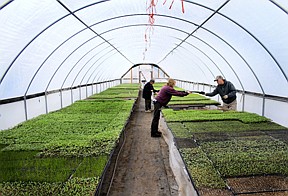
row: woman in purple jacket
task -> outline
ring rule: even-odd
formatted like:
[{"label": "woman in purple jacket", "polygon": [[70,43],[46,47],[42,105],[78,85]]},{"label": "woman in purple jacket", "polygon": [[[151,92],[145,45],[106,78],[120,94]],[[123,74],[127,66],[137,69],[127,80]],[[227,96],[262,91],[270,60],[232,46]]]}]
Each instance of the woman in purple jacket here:
[{"label": "woman in purple jacket", "polygon": [[155,99],[157,100],[154,103],[154,114],[151,126],[151,137],[161,137],[161,135],[162,133],[158,131],[159,122],[160,116],[161,107],[167,105],[171,99],[172,95],[175,96],[186,96],[189,94],[188,92],[178,91],[175,90],[174,87],[176,83],[176,81],[172,79],[169,79],[166,85],[163,87],[162,88]]}]

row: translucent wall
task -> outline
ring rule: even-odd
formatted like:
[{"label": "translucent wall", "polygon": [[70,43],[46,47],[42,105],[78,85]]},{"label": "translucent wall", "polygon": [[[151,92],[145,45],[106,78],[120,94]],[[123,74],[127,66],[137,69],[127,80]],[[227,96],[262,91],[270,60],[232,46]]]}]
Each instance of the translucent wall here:
[{"label": "translucent wall", "polygon": [[[16,0],[0,2],[0,101],[18,97],[24,98],[30,95],[78,87],[121,78],[132,66],[139,64],[154,64],[158,66],[171,77],[208,85],[214,84],[213,80],[216,75],[222,75],[234,84],[237,89],[241,91],[279,97],[284,99],[288,97],[288,64],[287,60],[288,46],[288,2],[283,0],[183,0],[183,7],[180,0],[170,1],[158,0],[152,15],[151,0],[88,0],[82,1],[60,0]],[[266,106],[265,114],[275,113],[271,107]],[[251,104],[257,100],[251,99]]]}]

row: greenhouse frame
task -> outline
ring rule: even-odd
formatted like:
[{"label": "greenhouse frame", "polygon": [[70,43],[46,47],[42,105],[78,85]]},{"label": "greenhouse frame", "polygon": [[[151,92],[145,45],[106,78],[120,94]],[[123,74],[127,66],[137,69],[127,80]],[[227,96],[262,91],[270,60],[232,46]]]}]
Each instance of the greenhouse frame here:
[{"label": "greenhouse frame", "polygon": [[[184,91],[211,92],[216,88],[215,77],[220,75],[234,84],[237,92],[237,111],[253,113],[268,119],[287,129],[288,121],[288,0],[84,0],[80,1],[62,0],[1,0],[0,6],[0,133],[40,116],[64,109],[119,85],[139,84],[141,89],[151,78],[162,84],[170,78],[175,79],[177,87]],[[221,96],[217,95],[210,99],[222,104]],[[171,141],[172,135],[168,134]],[[129,93],[134,91],[128,89]]]}]

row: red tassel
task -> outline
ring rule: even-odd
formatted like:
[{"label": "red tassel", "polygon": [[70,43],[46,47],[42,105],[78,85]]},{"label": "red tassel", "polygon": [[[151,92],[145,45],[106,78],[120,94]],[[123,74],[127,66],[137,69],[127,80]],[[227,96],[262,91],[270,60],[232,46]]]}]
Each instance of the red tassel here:
[{"label": "red tassel", "polygon": [[181,0],[182,8],[182,13],[184,13],[184,0]]},{"label": "red tassel", "polygon": [[170,9],[171,9],[174,2],[174,0],[173,0],[169,8]]}]

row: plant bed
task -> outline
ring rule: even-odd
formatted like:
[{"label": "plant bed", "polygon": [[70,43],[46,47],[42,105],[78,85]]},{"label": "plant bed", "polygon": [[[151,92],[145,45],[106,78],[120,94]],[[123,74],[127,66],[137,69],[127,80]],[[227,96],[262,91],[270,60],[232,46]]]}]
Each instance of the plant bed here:
[{"label": "plant bed", "polygon": [[167,122],[180,122],[207,121],[215,121],[224,120],[222,121],[231,120],[236,120],[240,121],[244,123],[255,123],[266,122],[270,122],[270,120],[262,116],[253,113],[243,112],[229,111],[225,112],[218,110],[186,110],[174,111],[171,109],[164,109],[162,111]]},{"label": "plant bed", "polygon": [[200,196],[234,196],[234,194],[232,193],[233,192],[227,189],[218,189],[208,188],[201,187],[198,191]]},{"label": "plant bed", "polygon": [[284,130],[280,130],[276,131],[272,130],[265,130],[265,133],[276,139],[278,139],[286,143],[287,145],[288,143],[288,129]]},{"label": "plant bed", "polygon": [[272,195],[284,195],[288,193],[288,181],[286,177],[282,176],[268,175],[270,176],[255,176],[251,177],[233,178],[229,178],[228,177],[227,182],[229,186],[233,187],[233,193],[236,194],[249,194],[254,193],[261,192]]},{"label": "plant bed", "polygon": [[[164,109],[162,111],[168,126],[171,130],[175,138],[175,141],[198,192],[202,195],[231,195],[238,194],[238,192],[230,192],[229,187],[233,190],[233,184],[226,184],[227,179],[244,178],[248,179],[264,175],[283,176],[285,180],[288,175],[288,146],[286,141],[288,129],[275,123],[264,117],[258,115],[245,112],[238,112],[234,111],[224,112],[217,110],[190,110],[176,111],[169,109]],[[266,189],[254,189],[253,195],[260,195],[271,190],[267,186]],[[284,192],[279,189],[279,195],[286,193],[284,188]],[[239,192],[239,194],[247,194],[244,192]]]},{"label": "plant bed", "polygon": [[172,96],[171,100],[168,105],[171,107],[171,106],[175,107],[175,106],[184,108],[183,107],[187,108],[190,106],[204,107],[207,105],[220,105],[220,103],[216,101],[210,99],[198,94],[189,94],[188,96],[182,97]]},{"label": "plant bed", "polygon": [[[116,146],[121,133],[129,118],[135,102],[135,100],[122,100],[116,99],[114,94],[114,99],[108,100],[89,99],[75,102],[74,104],[60,110],[45,115],[41,115],[18,125],[11,129],[0,132],[0,195],[11,195],[28,194],[37,195],[37,188],[42,195],[90,195],[94,193],[99,182],[104,169],[108,162],[108,157]],[[125,87],[120,91],[125,93]]]},{"label": "plant bed", "polygon": [[177,147],[180,148],[194,148],[198,147],[198,145],[193,139],[185,138],[175,138],[176,144],[177,142]]},{"label": "plant bed", "polygon": [[[198,147],[196,148],[180,148],[180,151],[184,161],[185,161],[187,168],[190,173],[193,180],[195,184],[196,188],[206,187],[218,189],[224,189],[226,188],[226,184],[217,171],[214,167],[212,163],[206,155],[202,150],[202,149]],[[209,178],[206,177],[209,176]]]}]

